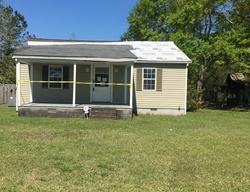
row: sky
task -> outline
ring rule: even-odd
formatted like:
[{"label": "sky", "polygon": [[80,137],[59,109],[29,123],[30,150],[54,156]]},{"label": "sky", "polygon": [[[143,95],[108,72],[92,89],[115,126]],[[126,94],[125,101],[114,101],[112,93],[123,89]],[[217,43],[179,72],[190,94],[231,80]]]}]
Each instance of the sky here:
[{"label": "sky", "polygon": [[129,25],[127,22],[127,18],[130,12],[139,0],[2,0],[7,4],[11,6],[14,10],[16,10],[24,16],[28,24],[27,30],[31,35],[35,35],[37,38],[60,39],[72,39],[73,36],[77,40],[101,40],[114,41],[119,40],[123,33],[127,31]]}]

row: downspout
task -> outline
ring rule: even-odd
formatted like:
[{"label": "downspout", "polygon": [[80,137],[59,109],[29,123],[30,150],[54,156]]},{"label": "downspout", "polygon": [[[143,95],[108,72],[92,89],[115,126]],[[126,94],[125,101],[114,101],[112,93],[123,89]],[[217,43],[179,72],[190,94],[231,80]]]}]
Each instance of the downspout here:
[{"label": "downspout", "polygon": [[188,85],[187,87],[188,81],[188,69],[189,65],[187,62],[186,67],[186,72],[185,87],[185,111],[184,113],[186,116],[187,112],[187,95]]},{"label": "downspout", "polygon": [[20,66],[20,60],[19,62],[16,58],[16,63],[17,61],[16,66],[16,111],[18,111],[18,107],[20,106],[21,100],[21,96],[20,98],[21,93],[21,89],[20,84],[21,86],[20,79],[21,81]]}]

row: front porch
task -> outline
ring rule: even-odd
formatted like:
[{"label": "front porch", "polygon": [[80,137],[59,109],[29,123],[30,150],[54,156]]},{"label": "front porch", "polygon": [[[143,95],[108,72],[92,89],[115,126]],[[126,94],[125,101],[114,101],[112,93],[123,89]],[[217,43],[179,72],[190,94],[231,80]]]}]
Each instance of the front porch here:
[{"label": "front porch", "polygon": [[[72,104],[65,104],[45,103],[27,103],[29,104],[24,104],[18,107],[18,115],[24,117],[51,117],[74,118],[80,118],[103,119],[107,119],[111,120],[118,119],[132,119],[133,115],[132,110],[129,105],[120,105],[100,103],[92,104],[76,104],[73,108]],[[88,106],[90,110],[89,109],[89,114],[85,114],[84,110],[84,106]]]}]

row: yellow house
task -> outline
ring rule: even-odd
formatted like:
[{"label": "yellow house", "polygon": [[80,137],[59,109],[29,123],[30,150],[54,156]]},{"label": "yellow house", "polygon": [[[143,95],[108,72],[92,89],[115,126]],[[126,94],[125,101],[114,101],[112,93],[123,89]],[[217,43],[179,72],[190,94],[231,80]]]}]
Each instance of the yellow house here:
[{"label": "yellow house", "polygon": [[[173,42],[141,42],[137,41],[129,42],[120,42],[63,40],[43,39],[29,39],[23,47],[14,54],[13,58],[16,59],[16,77],[17,87],[16,108],[20,115],[37,116],[45,116],[51,114],[55,116],[67,116],[64,114],[74,117],[73,113],[73,109],[78,109],[78,116],[82,116],[82,106],[88,106],[92,109],[97,108],[109,108],[116,109],[112,112],[120,119],[125,114],[131,115],[134,114],[144,114],[148,113],[152,114],[181,115],[186,115],[187,91],[187,81],[188,67],[191,61]],[[121,111],[127,111],[123,115],[119,115]],[[102,110],[102,113],[108,113]]]}]

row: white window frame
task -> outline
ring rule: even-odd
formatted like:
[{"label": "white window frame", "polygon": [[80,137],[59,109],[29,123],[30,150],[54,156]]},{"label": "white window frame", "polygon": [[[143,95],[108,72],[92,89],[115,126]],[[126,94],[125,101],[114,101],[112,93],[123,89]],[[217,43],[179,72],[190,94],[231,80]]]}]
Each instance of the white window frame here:
[{"label": "white window frame", "polygon": [[[155,68],[143,68],[142,71],[142,90],[149,91],[155,91],[156,90],[156,86],[157,74],[157,69]],[[144,83],[145,85],[144,81],[146,80],[154,80],[154,89],[148,89],[144,88]],[[154,74],[155,74],[154,78],[150,77],[152,78],[145,78],[145,74],[144,70],[155,70]]]},{"label": "white window frame", "polygon": [[[54,80],[52,76],[50,74],[51,68],[61,68],[61,77],[58,77],[61,79],[57,81],[64,81],[63,80],[63,66],[51,65],[49,65],[48,70],[48,82],[49,80],[48,87],[50,89],[61,89],[63,88],[63,84],[61,83],[50,83],[50,81],[55,81],[57,80]],[[60,84],[60,88],[59,86],[57,87],[55,87],[51,86],[55,84],[59,84],[58,85]]]}]

